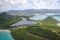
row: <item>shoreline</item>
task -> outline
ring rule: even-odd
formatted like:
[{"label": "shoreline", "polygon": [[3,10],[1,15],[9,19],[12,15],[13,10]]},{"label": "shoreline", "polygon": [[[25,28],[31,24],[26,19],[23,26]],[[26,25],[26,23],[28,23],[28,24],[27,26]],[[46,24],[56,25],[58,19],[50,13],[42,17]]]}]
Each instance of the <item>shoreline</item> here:
[{"label": "shoreline", "polygon": [[8,29],[1,29],[0,32],[9,32],[10,36],[11,34],[12,40],[14,40],[14,38],[13,37],[10,30]]},{"label": "shoreline", "polygon": [[58,26],[60,26],[60,23],[55,24]]},{"label": "shoreline", "polygon": [[2,31],[11,32],[9,29],[0,29],[0,31]]}]

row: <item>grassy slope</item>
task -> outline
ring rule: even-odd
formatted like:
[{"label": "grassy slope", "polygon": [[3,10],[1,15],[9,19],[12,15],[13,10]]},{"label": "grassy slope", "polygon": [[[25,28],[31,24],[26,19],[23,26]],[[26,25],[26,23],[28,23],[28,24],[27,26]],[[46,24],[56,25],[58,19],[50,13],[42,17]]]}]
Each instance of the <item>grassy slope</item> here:
[{"label": "grassy slope", "polygon": [[[42,28],[38,26],[37,27],[34,26],[33,28],[32,26],[26,27],[25,26],[23,27],[23,26],[20,26],[20,28],[19,27],[18,28],[13,28],[12,33],[14,37],[16,40],[46,40],[46,39],[50,39],[50,40],[60,40],[60,35],[58,35],[59,34],[57,30],[55,30],[54,28],[49,29],[49,28],[46,27],[46,28],[43,27]],[[59,29],[60,27],[58,28],[55,27],[55,28],[60,30],[60,29]],[[30,33],[29,36],[28,33]],[[35,36],[38,36],[38,37],[35,37]],[[53,32],[56,31],[56,32]],[[31,35],[31,34],[33,34]],[[54,30],[54,31],[53,30]],[[60,32],[60,31],[59,31]],[[56,32],[57,32],[57,33]],[[58,34],[57,34],[58,33]],[[44,39],[45,38],[45,39]]]},{"label": "grassy slope", "polygon": [[[35,25],[26,26],[22,26],[15,28],[13,28],[12,33],[15,39],[18,40],[48,40],[46,39],[53,40],[60,40],[60,33],[59,35],[60,31],[60,27],[59,27],[54,24],[58,22],[54,19],[48,17],[48,18],[43,21],[44,22],[40,21],[36,21],[39,23]],[[50,19],[52,20],[49,20]],[[55,21],[54,22],[54,20],[55,20]],[[48,22],[47,23],[47,21],[48,21]],[[29,35],[28,36],[28,34],[29,34]]]},{"label": "grassy slope", "polygon": [[20,18],[21,17],[17,16],[10,15],[4,12],[5,13],[0,14],[0,28],[9,28],[10,25],[16,22],[20,21]]},{"label": "grassy slope", "polygon": [[19,28],[14,28],[12,31],[12,33],[15,39],[18,40],[46,40],[39,37],[36,37],[28,34],[28,32],[26,28],[24,27],[26,26],[20,26],[20,28],[18,27]]}]

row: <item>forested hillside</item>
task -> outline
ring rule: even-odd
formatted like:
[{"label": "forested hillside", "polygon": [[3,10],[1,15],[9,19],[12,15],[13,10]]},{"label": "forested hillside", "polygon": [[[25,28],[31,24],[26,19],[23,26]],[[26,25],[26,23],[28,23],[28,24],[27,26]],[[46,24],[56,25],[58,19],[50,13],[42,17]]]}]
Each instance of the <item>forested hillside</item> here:
[{"label": "forested hillside", "polygon": [[0,14],[0,28],[9,28],[10,25],[18,21],[20,21],[21,17],[20,19],[20,16],[15,16],[8,14],[5,12],[1,13]]}]

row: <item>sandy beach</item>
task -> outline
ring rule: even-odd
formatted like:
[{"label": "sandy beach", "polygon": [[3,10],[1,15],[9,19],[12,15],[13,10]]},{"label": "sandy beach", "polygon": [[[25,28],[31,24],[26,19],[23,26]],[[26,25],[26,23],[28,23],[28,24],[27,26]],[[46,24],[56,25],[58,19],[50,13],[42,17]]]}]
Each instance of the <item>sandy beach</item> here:
[{"label": "sandy beach", "polygon": [[7,29],[2,29],[4,30],[0,30],[0,32],[10,32],[11,34],[11,31]]},{"label": "sandy beach", "polygon": [[60,26],[60,23],[55,24],[58,26]]}]

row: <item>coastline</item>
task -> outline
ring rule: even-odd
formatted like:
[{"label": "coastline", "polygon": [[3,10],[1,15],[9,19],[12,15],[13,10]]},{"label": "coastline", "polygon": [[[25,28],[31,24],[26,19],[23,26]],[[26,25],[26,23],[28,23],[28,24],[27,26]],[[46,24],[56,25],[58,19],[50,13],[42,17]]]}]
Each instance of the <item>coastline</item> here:
[{"label": "coastline", "polygon": [[0,31],[7,32],[12,32],[8,29],[1,29]]},{"label": "coastline", "polygon": [[60,23],[55,24],[58,26],[60,26]]},{"label": "coastline", "polygon": [[10,30],[8,29],[0,29],[0,32],[9,32],[12,38],[12,40],[14,40],[13,36],[12,35]]}]

